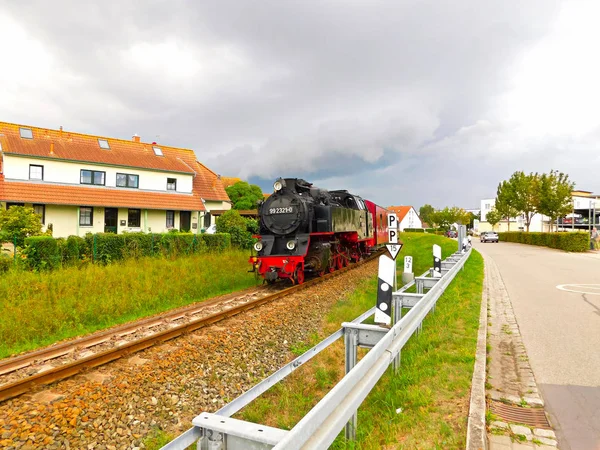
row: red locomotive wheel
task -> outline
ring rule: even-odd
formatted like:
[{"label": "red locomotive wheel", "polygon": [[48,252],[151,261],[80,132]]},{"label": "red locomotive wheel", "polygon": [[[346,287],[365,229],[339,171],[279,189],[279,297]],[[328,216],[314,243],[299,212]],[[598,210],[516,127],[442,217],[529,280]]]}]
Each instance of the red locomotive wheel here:
[{"label": "red locomotive wheel", "polygon": [[297,284],[301,284],[304,282],[305,276],[304,271],[299,268],[297,268],[295,272],[294,278]]}]

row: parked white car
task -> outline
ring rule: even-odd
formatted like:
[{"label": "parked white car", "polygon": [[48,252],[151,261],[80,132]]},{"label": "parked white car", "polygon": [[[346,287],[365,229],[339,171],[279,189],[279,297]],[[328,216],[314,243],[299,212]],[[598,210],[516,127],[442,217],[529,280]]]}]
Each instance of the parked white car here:
[{"label": "parked white car", "polygon": [[205,231],[206,234],[215,234],[216,232],[216,224],[213,224],[209,226]]},{"label": "parked white car", "polygon": [[494,242],[498,243],[499,238],[497,233],[492,231],[487,231],[489,232],[485,232],[481,233],[480,238],[480,242],[484,243],[487,242]]}]

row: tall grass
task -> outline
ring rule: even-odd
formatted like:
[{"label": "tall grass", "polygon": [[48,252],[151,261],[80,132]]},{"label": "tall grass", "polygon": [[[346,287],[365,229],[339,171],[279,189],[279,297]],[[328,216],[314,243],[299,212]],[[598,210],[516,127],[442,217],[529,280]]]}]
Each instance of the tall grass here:
[{"label": "tall grass", "polygon": [[[332,448],[380,449],[385,448],[418,449],[433,448],[446,449],[465,448],[468,397],[474,361],[483,278],[483,259],[474,251],[470,259],[439,300],[435,313],[429,315],[425,320],[422,334],[411,338],[402,351],[400,372],[397,376],[390,369],[359,408],[358,417],[357,442],[347,442],[339,436]],[[242,411],[239,415],[244,419],[289,430],[319,401],[344,374],[344,347],[342,342],[338,342],[277,385]],[[405,245],[397,260],[399,272],[403,270],[403,255],[413,256],[414,274],[420,275],[433,265],[432,244],[440,244],[444,258],[457,250],[458,243],[441,236],[416,233],[405,233],[400,236]],[[318,334],[321,338],[337,330],[342,322],[352,320],[375,304],[377,283],[376,278],[365,281],[361,287],[349,297],[338,302],[321,325]],[[297,348],[317,343],[318,338],[309,343],[291,343]]]},{"label": "tall grass", "polygon": [[36,273],[21,271],[10,271],[0,277],[0,358],[53,343],[59,340],[87,333],[247,287],[256,284],[254,276],[248,273],[247,251],[229,250],[222,253],[205,253],[172,259],[142,258],[106,266],[89,265],[83,268],[66,268],[58,271]]}]

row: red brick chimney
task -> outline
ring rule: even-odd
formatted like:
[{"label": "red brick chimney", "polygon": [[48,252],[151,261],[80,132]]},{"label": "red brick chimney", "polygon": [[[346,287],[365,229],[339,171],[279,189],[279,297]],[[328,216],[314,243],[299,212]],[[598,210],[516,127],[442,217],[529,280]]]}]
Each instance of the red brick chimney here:
[{"label": "red brick chimney", "polygon": [[140,136],[139,136],[136,134],[134,134],[132,138],[133,142],[137,142],[138,144],[140,141]]}]

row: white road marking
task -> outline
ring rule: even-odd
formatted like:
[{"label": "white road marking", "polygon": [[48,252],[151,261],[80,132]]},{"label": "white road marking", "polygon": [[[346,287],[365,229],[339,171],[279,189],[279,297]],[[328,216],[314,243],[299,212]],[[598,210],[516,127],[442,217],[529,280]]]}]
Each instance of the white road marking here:
[{"label": "white road marking", "polygon": [[560,290],[582,294],[595,295],[600,295],[600,284],[562,284],[555,287]]}]

